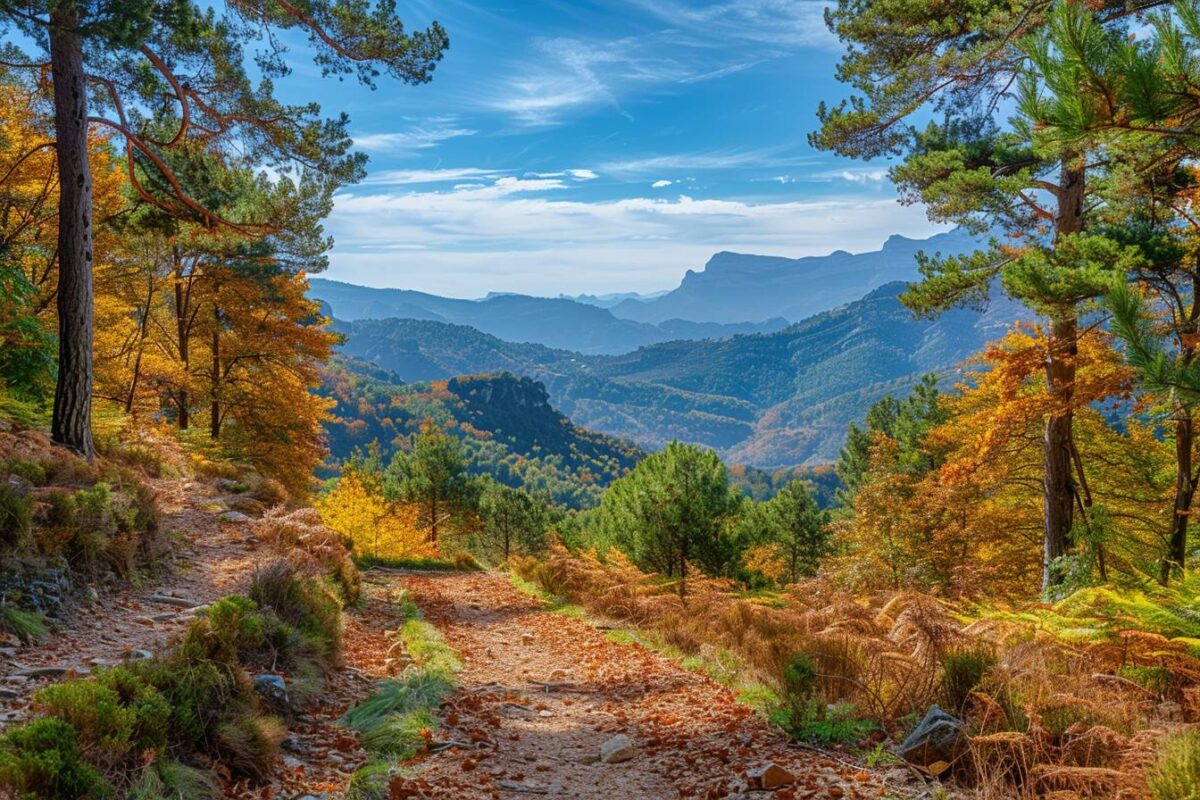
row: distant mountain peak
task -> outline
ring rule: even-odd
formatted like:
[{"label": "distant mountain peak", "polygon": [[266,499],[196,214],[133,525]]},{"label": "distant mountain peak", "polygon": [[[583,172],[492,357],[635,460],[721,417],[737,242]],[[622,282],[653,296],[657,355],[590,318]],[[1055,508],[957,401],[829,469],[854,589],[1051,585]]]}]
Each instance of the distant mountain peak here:
[{"label": "distant mountain peak", "polygon": [[890,281],[914,281],[919,275],[915,255],[924,250],[953,254],[971,251],[980,245],[978,239],[958,229],[921,240],[897,234],[890,236],[879,249],[857,252],[840,249],[826,255],[795,258],[746,254],[723,250],[712,255],[701,272],[688,270],[678,288],[651,302],[617,304],[612,310],[615,316],[656,325],[667,319],[726,322],[746,320],[763,321],[777,316],[796,321],[855,300]]}]

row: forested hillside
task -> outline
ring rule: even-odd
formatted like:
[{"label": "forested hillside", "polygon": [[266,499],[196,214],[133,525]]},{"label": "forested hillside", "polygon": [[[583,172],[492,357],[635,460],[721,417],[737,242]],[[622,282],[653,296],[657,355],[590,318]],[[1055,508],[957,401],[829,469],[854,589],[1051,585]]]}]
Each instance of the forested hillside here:
[{"label": "forested hillside", "polygon": [[890,284],[859,300],[772,334],[746,335],[718,341],[676,341],[642,348],[621,356],[595,357],[539,346],[506,342],[466,327],[408,320],[364,320],[339,326],[347,336],[342,351],[394,372],[404,381],[442,379],[462,374],[503,371],[535,378],[546,385],[552,402],[578,424],[657,449],[673,438],[712,446],[733,462],[769,467],[834,460],[850,421],[861,417],[872,402],[888,392],[903,393],[921,374],[937,371],[953,383],[963,361],[1028,311],[1000,297],[984,313],[960,309],[932,321],[917,320],[897,299],[904,285]]},{"label": "forested hillside", "polygon": [[402,385],[390,374],[360,362],[340,358],[326,367],[321,392],[335,402],[326,426],[331,457],[337,462],[349,458],[355,451],[366,452],[378,443],[378,457],[388,459],[429,420],[462,442],[471,471],[489,476],[506,485],[544,492],[555,502],[574,508],[592,505],[606,486],[626,472],[642,456],[638,449],[630,444],[576,426],[550,405],[545,388],[531,379],[508,374],[469,376]]}]

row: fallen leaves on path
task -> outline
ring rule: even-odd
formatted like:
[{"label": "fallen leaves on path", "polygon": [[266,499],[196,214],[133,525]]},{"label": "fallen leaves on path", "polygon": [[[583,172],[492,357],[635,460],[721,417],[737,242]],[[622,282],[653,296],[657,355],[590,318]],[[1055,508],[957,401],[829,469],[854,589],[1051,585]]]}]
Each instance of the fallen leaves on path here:
[{"label": "fallen leaves on path", "polygon": [[[531,795],[589,800],[604,798],[716,798],[763,795],[752,790],[748,772],[773,762],[797,778],[771,795],[779,800],[802,798],[871,798],[911,794],[901,785],[888,786],[877,776],[841,762],[792,747],[783,735],[736,701],[728,689],[640,646],[614,644],[584,621],[549,612],[496,574],[453,573],[397,578],[464,661],[459,690],[446,706],[437,738],[458,744],[423,760],[419,777],[393,780],[392,798],[492,798]],[[611,764],[600,761],[601,745],[618,733],[630,736],[636,749],[633,759]]]}]

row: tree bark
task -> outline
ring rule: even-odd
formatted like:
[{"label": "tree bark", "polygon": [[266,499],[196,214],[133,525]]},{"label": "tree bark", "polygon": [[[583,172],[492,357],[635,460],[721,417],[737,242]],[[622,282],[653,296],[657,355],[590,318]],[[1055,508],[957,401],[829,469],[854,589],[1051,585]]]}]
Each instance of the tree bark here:
[{"label": "tree bark", "polygon": [[438,498],[435,490],[430,499],[431,505],[431,514],[430,523],[431,521],[430,543],[437,545],[438,539]]},{"label": "tree bark", "polygon": [[52,440],[91,460],[95,454],[90,417],[93,383],[93,365],[92,184],[88,155],[87,93],[77,6],[66,2],[53,11],[49,33],[54,98],[56,149],[60,179],[58,249],[59,271],[57,301],[59,324],[58,372],[52,420]]},{"label": "tree bark", "polygon": [[[1043,449],[1044,475],[1044,527],[1043,592],[1062,581],[1053,571],[1053,561],[1069,552],[1076,490],[1072,474],[1072,413],[1077,347],[1077,325],[1075,312],[1073,308],[1063,310],[1051,320],[1049,348],[1045,371],[1048,392],[1052,406],[1045,423]],[[1064,236],[1080,232],[1083,226],[1084,172],[1081,162],[1075,157],[1064,158],[1059,189],[1055,244]]]},{"label": "tree bark", "polygon": [[1172,574],[1182,574],[1187,550],[1187,537],[1190,511],[1197,486],[1197,478],[1193,470],[1194,419],[1190,409],[1177,408],[1175,426],[1176,475],[1173,515],[1167,554],[1162,563],[1160,579],[1164,586],[1168,583]]},{"label": "tree bark", "polygon": [[219,287],[214,287],[213,316],[213,327],[211,337],[211,368],[212,372],[210,384],[210,439],[215,440],[219,439],[221,427],[221,398],[220,394],[221,384],[220,333],[221,315],[218,300]]},{"label": "tree bark", "polygon": [[183,283],[181,258],[176,248],[173,254],[174,287],[178,353],[183,370],[185,383],[178,391],[176,395],[177,423],[180,430],[188,430],[190,425],[190,399],[186,381],[190,373],[190,326],[187,320],[190,304],[190,291],[185,294]]}]

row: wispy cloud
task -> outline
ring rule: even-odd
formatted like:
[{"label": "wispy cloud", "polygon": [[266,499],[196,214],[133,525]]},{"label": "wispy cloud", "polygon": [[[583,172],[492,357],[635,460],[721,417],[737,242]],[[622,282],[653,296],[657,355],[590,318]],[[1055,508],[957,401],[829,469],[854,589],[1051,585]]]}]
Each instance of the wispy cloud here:
[{"label": "wispy cloud", "polygon": [[468,167],[462,168],[418,169],[406,170],[386,170],[370,173],[364,184],[397,185],[451,183],[477,179],[494,178],[502,175],[504,171]]},{"label": "wispy cloud", "polygon": [[653,182],[651,185],[652,188],[657,189],[664,188],[673,184],[675,182],[671,180],[661,179]]},{"label": "wispy cloud", "polygon": [[635,36],[595,41],[565,37],[536,39],[529,55],[510,64],[511,73],[488,84],[480,99],[482,107],[510,115],[520,127],[546,127],[564,122],[570,113],[606,105],[630,120],[634,117],[623,105],[627,98],[648,93],[671,91],[683,85],[718,79],[748,70],[764,62],[764,58],[735,60],[728,52],[716,50],[690,37],[684,37],[669,29]]},{"label": "wispy cloud", "polygon": [[711,150],[648,156],[602,163],[599,167],[604,172],[623,177],[638,177],[670,170],[694,171],[751,168],[777,168],[810,164],[818,160],[818,156],[802,156],[793,154],[781,147]]},{"label": "wispy cloud", "polygon": [[768,44],[786,48],[805,47],[838,48],[840,44],[824,23],[824,8],[831,3],[820,0],[736,0],[720,2],[698,2],[694,0],[630,0],[634,5],[658,17],[665,23],[679,28],[691,35],[714,46],[727,46],[730,40]]},{"label": "wispy cloud", "polygon": [[433,148],[447,140],[475,135],[478,131],[462,126],[454,117],[435,117],[401,131],[354,134],[353,138],[356,146],[368,151],[402,154],[407,151],[413,152]]}]

